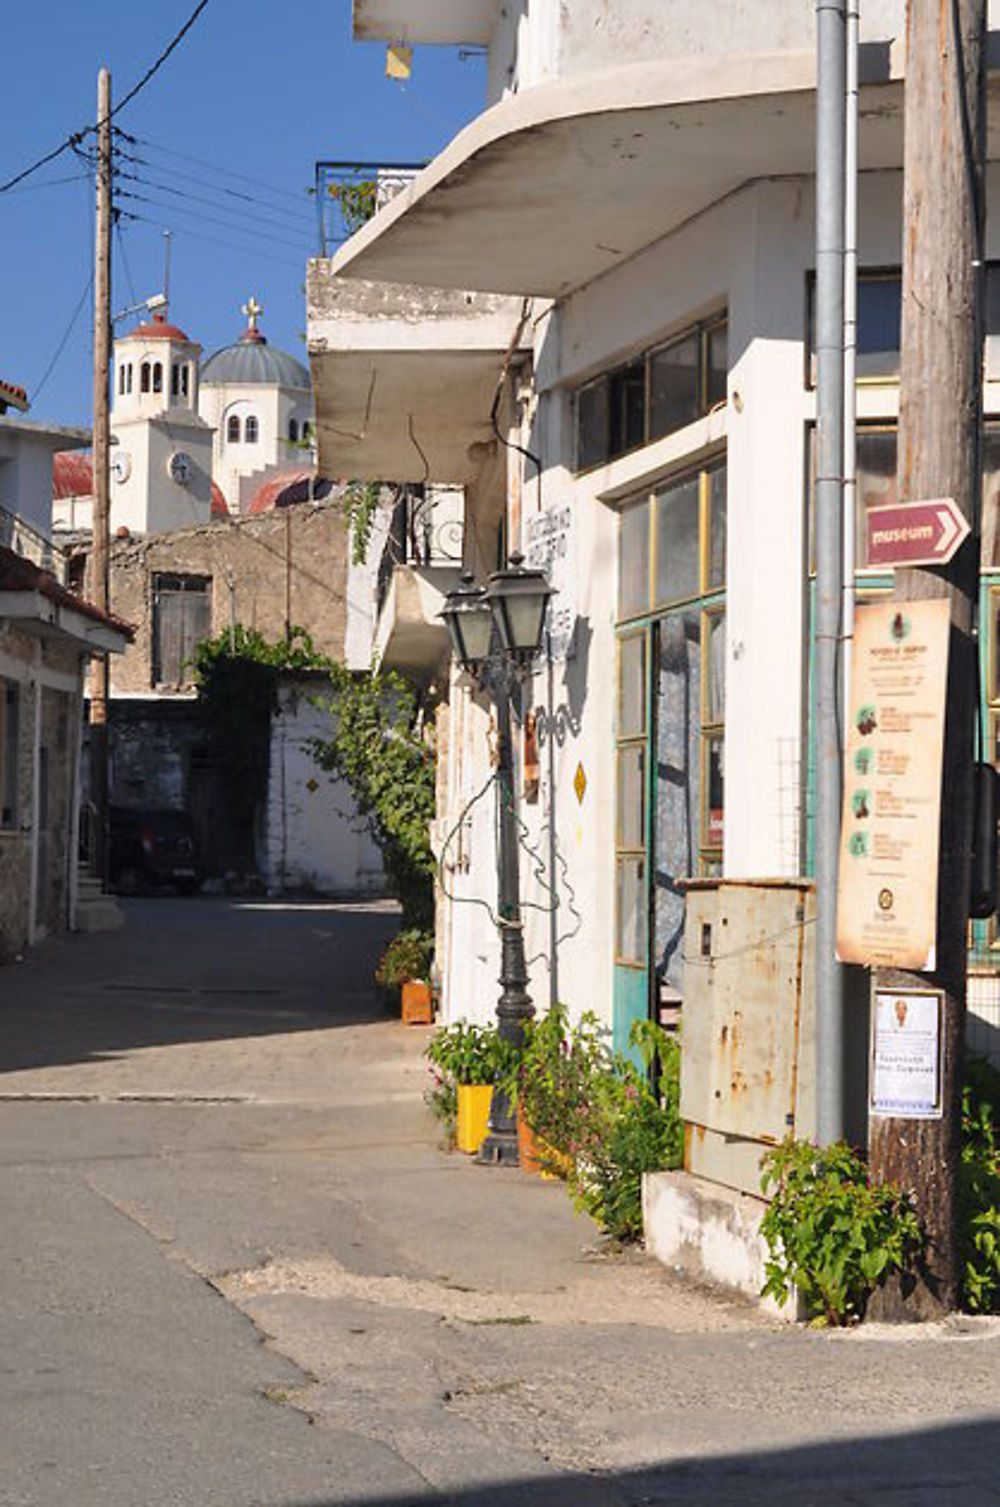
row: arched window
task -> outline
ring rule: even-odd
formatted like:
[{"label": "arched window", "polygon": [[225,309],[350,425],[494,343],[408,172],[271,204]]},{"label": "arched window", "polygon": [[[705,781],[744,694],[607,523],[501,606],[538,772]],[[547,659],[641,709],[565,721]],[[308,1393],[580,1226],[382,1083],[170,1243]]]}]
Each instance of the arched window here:
[{"label": "arched window", "polygon": [[302,427],[302,441],[308,441],[311,437],[312,432],[311,425],[308,421],[304,421]]},{"label": "arched window", "polygon": [[186,399],[189,394],[189,363],[184,363],[181,368],[180,375],[181,395]]},{"label": "arched window", "polygon": [[119,395],[125,395],[126,372],[126,368],[124,364],[119,367],[119,376],[118,389]]},{"label": "arched window", "polygon": [[258,422],[257,418],[251,415],[246,418],[244,429],[244,437],[246,443],[256,443],[258,439]]},{"label": "arched window", "polygon": [[153,393],[161,393],[163,389],[163,368],[161,362],[156,362],[153,367]]},{"label": "arched window", "polygon": [[171,395],[175,398],[179,396],[180,388],[180,369],[178,363],[173,363],[171,371]]},{"label": "arched window", "polygon": [[126,387],[127,394],[131,394],[133,389],[133,366],[130,361],[127,366]]},{"label": "arched window", "polygon": [[141,393],[147,393],[150,391],[150,366],[149,362],[143,362],[141,366]]},{"label": "arched window", "polygon": [[227,424],[227,443],[238,443],[240,440],[240,421],[239,416],[235,414],[231,414],[228,419]]},{"label": "arched window", "polygon": [[299,436],[298,421],[294,418],[290,418],[288,422],[288,438],[290,442],[297,443]]}]

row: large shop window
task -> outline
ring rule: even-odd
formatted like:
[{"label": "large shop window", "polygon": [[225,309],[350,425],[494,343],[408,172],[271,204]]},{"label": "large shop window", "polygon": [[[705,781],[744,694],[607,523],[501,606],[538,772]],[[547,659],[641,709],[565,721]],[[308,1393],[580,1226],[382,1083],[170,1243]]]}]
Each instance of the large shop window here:
[{"label": "large shop window", "polygon": [[211,636],[211,577],[159,573],[153,575],[153,652],[152,679],[154,685],[177,688],[193,684],[195,650],[199,643]]},{"label": "large shop window", "polygon": [[[899,373],[901,330],[901,273],[899,268],[859,270],[857,280],[857,348],[856,369],[858,380],[873,382],[897,380]],[[987,265],[984,307],[985,332],[988,337],[1000,335],[1000,262]],[[810,276],[808,291],[809,363],[808,376],[809,386],[815,382],[815,276]]]},{"label": "large shop window", "polygon": [[[896,476],[897,454],[897,430],[894,422],[863,425],[857,431],[857,483],[855,517],[855,567],[859,570],[869,569],[867,515],[872,509],[896,504],[899,499]],[[982,467],[983,473],[981,566],[983,570],[1000,569],[1000,422],[994,420],[984,424],[982,434]],[[810,567],[815,570],[815,431],[810,447]]]},{"label": "large shop window", "polygon": [[725,713],[725,654],[726,464],[722,460],[682,477],[624,507],[619,522],[619,622],[616,721],[616,963],[627,968],[648,968],[662,999],[679,996],[682,987],[683,879],[721,873],[725,810],[723,776]]},{"label": "large shop window", "polygon": [[575,397],[576,471],[585,471],[676,432],[725,400],[728,360],[726,319],[724,315],[697,325],[677,337],[600,376],[578,389]]},{"label": "large shop window", "polygon": [[18,798],[19,703],[19,688],[16,682],[0,678],[0,829],[11,830],[17,826]]}]

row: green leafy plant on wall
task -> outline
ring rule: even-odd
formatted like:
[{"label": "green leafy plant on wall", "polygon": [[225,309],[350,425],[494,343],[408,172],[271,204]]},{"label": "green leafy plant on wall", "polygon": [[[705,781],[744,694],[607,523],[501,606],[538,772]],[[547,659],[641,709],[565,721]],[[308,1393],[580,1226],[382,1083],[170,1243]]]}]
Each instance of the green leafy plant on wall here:
[{"label": "green leafy plant on wall", "polygon": [[974,1059],[967,1063],[962,1105],[962,1159],[959,1192],[963,1302],[969,1312],[988,1313],[1000,1310],[1000,1074],[985,1061]]},{"label": "green leafy plant on wall", "polygon": [[313,756],[322,768],[345,779],[379,849],[388,880],[403,909],[403,929],[429,930],[433,920],[433,884],[436,865],[430,842],[430,827],[435,814],[435,757],[429,729],[425,726],[419,699],[410,684],[392,671],[353,672],[340,665],[331,665],[329,705],[335,727],[329,738],[311,742]]},{"label": "green leafy plant on wall", "polygon": [[418,928],[409,928],[398,933],[388,944],[383,952],[375,973],[376,982],[382,988],[392,990],[398,989],[405,983],[413,980],[428,981],[434,946],[433,935]]},{"label": "green leafy plant on wall", "polygon": [[812,1323],[841,1327],[860,1320],[871,1292],[891,1273],[905,1270],[924,1242],[917,1215],[910,1200],[893,1184],[870,1185],[866,1164],[843,1142],[822,1149],[790,1138],[766,1153],[762,1163],[762,1188],[772,1199],[760,1226],[769,1248],[763,1291],[783,1305],[797,1288]]},{"label": "green leafy plant on wall", "polygon": [[365,563],[381,495],[381,485],[377,482],[350,481],[342,496],[343,513],[350,541],[352,565],[360,565]]},{"label": "green leafy plant on wall", "polygon": [[330,183],[329,190],[330,197],[337,202],[344,227],[348,234],[353,234],[375,214],[377,203],[377,184],[375,180],[363,179],[355,181]]},{"label": "green leafy plant on wall", "polygon": [[198,645],[193,662],[200,709],[213,758],[225,773],[227,787],[237,817],[250,828],[257,805],[267,796],[271,717],[277,705],[277,689],[281,671],[329,668],[330,661],[315,648],[306,630],[293,627],[287,640],[270,643],[257,631],[237,625],[233,631],[226,631]]}]

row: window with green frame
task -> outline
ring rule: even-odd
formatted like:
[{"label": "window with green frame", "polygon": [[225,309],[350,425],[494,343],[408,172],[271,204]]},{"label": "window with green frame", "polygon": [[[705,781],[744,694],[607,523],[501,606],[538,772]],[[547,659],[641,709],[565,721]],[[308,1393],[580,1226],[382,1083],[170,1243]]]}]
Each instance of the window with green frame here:
[{"label": "window with green frame", "polygon": [[605,463],[677,431],[725,401],[728,366],[727,316],[722,314],[692,326],[666,342],[606,372],[580,387],[575,394],[575,469],[580,472]]}]

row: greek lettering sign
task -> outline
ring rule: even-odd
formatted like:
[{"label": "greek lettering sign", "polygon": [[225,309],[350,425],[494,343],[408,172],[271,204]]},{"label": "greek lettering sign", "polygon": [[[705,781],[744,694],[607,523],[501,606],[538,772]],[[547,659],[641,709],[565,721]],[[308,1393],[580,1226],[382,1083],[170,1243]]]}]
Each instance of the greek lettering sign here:
[{"label": "greek lettering sign", "polygon": [[550,601],[548,611],[548,625],[553,659],[557,661],[570,657],[576,618],[573,512],[571,505],[560,503],[524,520],[524,551],[527,567],[544,571],[556,594]]},{"label": "greek lettering sign", "polygon": [[945,599],[918,601],[886,601],[860,606],[856,613],[846,742],[838,891],[837,956],[847,962],[931,971],[935,962],[940,802],[950,609]]},{"label": "greek lettering sign", "polygon": [[884,1117],[919,1118],[942,1118],[941,1080],[941,1057],[943,993],[938,990],[896,992],[876,990],[872,1015],[872,1050],[870,1110],[873,1115]]}]

